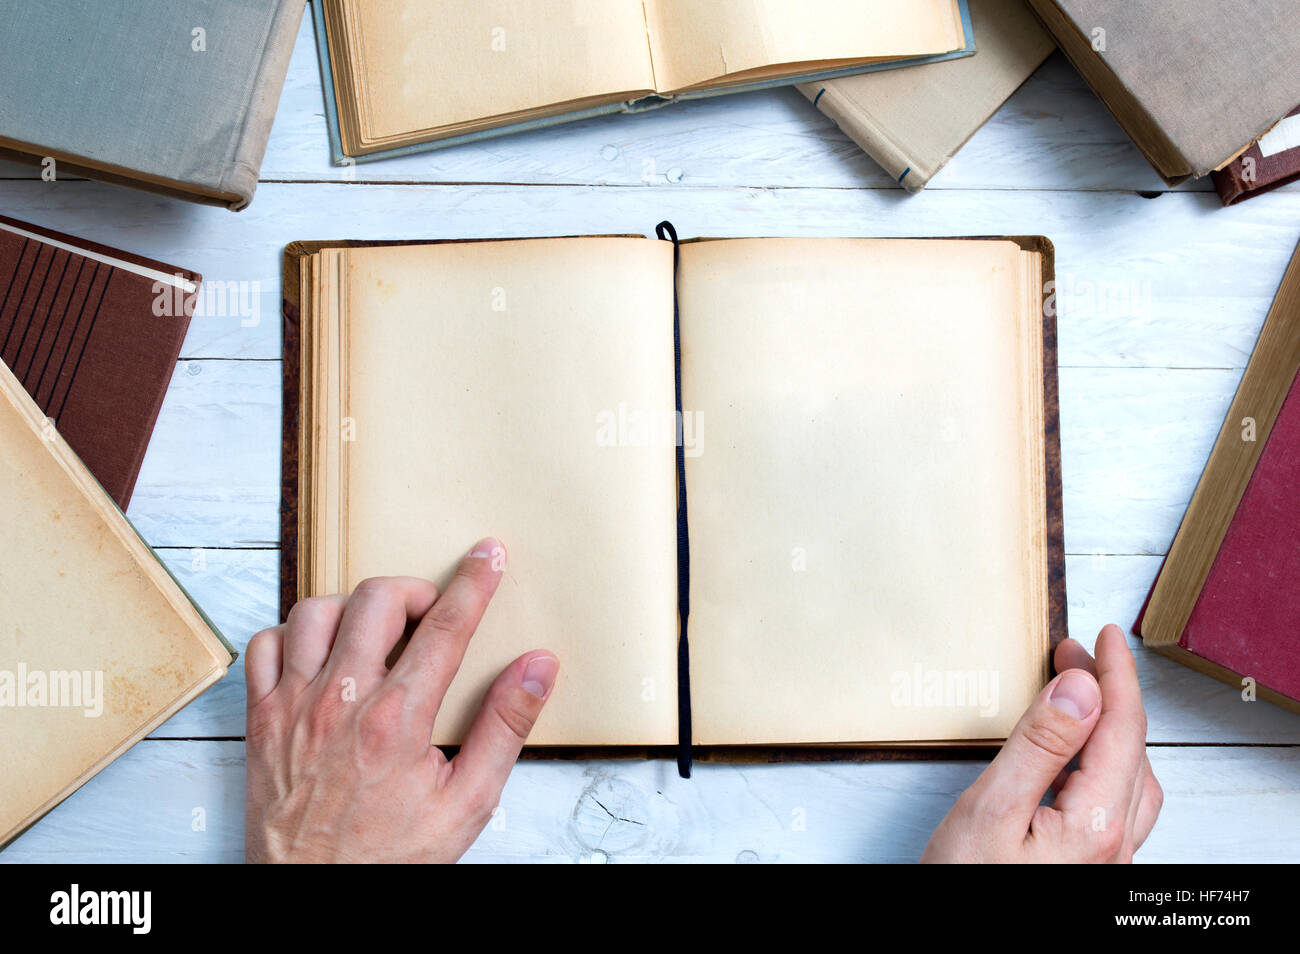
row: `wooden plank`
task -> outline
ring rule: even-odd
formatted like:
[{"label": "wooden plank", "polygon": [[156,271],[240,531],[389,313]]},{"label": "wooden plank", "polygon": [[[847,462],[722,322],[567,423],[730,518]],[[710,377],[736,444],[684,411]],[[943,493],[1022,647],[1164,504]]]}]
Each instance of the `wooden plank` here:
[{"label": "wooden plank", "polygon": [[1056,243],[1061,362],[1065,366],[1244,368],[1287,261],[1300,238],[1300,193],[1287,193],[1224,210],[1206,193],[1170,193],[1151,200],[1120,193],[943,190],[906,203],[880,190],[809,189],[508,186],[410,186],[350,184],[264,184],[249,210],[235,214],[94,183],[0,182],[0,199],[9,214],[201,271],[209,287],[184,347],[184,358],[278,358],[279,254],[286,242],[302,239],[448,238],[609,233],[649,233],[660,219],[672,218],[682,236],[1045,234]]},{"label": "wooden plank", "polygon": [[[614,863],[641,861],[774,862],[906,862],[916,860],[937,823],[984,766],[979,762],[724,766],[700,764],[692,780],[681,780],[669,762],[601,762],[583,763],[522,763],[512,774],[498,814],[467,855],[466,861]],[[144,741],[103,772],[0,855],[2,862],[242,861],[243,743]],[[1292,860],[1300,853],[1300,831],[1293,823],[1300,806],[1300,749],[1264,747],[1150,747],[1149,757],[1167,796],[1160,819],[1138,862],[1272,862]]]}]

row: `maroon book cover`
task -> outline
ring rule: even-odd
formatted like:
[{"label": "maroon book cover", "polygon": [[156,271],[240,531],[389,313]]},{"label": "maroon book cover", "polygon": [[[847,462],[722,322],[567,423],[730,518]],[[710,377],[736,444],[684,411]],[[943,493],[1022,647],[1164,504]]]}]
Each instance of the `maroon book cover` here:
[{"label": "maroon book cover", "polygon": [[1267,134],[1221,170],[1215,171],[1212,178],[1224,206],[1229,206],[1300,179],[1300,142],[1287,148],[1282,148],[1295,140],[1285,134],[1291,130],[1291,123],[1300,123],[1300,105],[1273,130],[1279,135],[1272,141]]},{"label": "maroon book cover", "polygon": [[0,357],[121,509],[126,510],[195,306],[201,277],[193,272],[0,216]]},{"label": "maroon book cover", "polygon": [[1288,697],[1300,700],[1300,376],[1296,377],[1279,413],[1178,644],[1183,648]]}]

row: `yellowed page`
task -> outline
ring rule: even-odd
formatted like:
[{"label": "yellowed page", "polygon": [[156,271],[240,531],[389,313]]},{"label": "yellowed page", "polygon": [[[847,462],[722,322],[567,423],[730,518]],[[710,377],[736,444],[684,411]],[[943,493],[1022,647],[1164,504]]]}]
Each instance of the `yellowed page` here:
[{"label": "yellowed page", "polygon": [[1041,390],[1041,330],[1026,304],[1027,255],[1009,241],[759,239],[694,243],[682,247],[681,297],[684,407],[703,417],[701,452],[686,462],[690,521],[692,702],[696,743],[778,743],[1003,738],[1041,684],[1047,644],[1041,426],[1028,395]]},{"label": "yellowed page", "polygon": [[616,101],[655,89],[641,0],[341,0],[351,39],[362,133],[368,142],[595,97]]},{"label": "yellowed page", "polygon": [[672,246],[648,239],[578,238],[347,250],[347,415],[354,423],[356,441],[346,444],[347,588],[371,575],[422,575],[443,582],[476,540],[494,534],[509,549],[509,566],[434,728],[437,742],[459,741],[489,682],[507,663],[529,649],[548,648],[561,657],[560,679],[530,740],[531,744],[664,744],[676,741],[676,576],[674,444],[641,440],[632,428],[602,428],[621,412],[673,413]]},{"label": "yellowed page", "polygon": [[820,63],[848,65],[859,61],[950,52],[965,45],[957,0],[729,0],[646,0],[656,80],[663,92],[710,84],[720,78],[775,66],[805,64],[788,72],[793,75],[809,72],[809,66]]},{"label": "yellowed page", "polygon": [[0,631],[0,844],[4,843],[226,671],[230,655],[76,457],[40,413],[6,366],[0,364]]}]

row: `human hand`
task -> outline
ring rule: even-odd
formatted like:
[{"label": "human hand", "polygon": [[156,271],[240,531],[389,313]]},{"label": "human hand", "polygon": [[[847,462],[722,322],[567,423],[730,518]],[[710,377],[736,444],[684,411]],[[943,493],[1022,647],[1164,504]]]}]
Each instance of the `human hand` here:
[{"label": "human hand", "polygon": [[[1058,675],[1036,698],[1012,732],[1000,752],[939,825],[922,855],[921,862],[1129,862],[1152,830],[1164,799],[1145,752],[1146,722],[1134,660],[1121,630],[1112,624],[1103,628],[1097,640],[1095,662],[1078,642],[1067,638],[1054,652]],[[1051,807],[1038,804],[1049,787],[1057,794]],[[1069,763],[1078,753],[1078,767],[1072,770]]]},{"label": "human hand", "polygon": [[[308,599],[295,605],[284,624],[256,634],[244,657],[248,697],[247,720],[246,852],[248,861],[453,862],[463,854],[490,820],[510,771],[555,682],[559,661],[547,651],[532,651],[516,659],[493,682],[456,758],[449,760],[429,742],[435,716],[504,569],[504,548],[487,538],[465,557],[442,595],[428,580],[400,577],[365,580],[352,594]],[[390,670],[385,662],[410,623],[417,623],[410,640]]]}]

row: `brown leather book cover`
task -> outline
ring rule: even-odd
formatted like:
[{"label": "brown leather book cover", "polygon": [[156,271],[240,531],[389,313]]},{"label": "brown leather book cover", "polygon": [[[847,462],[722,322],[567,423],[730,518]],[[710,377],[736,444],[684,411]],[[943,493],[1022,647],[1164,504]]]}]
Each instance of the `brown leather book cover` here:
[{"label": "brown leather book cover", "polygon": [[[280,608],[282,621],[298,599],[298,529],[301,350],[300,280],[303,259],[325,248],[434,244],[442,240],[366,241],[340,240],[294,242],[285,247],[282,258],[283,377]],[[1068,636],[1057,366],[1057,322],[1054,304],[1055,247],[1043,236],[979,236],[974,239],[1009,240],[1042,256],[1043,304],[1043,366],[1049,642],[1052,650]],[[702,762],[867,761],[992,758],[1000,743],[994,742],[957,745],[933,744],[693,746],[693,760]],[[525,747],[522,759],[573,759],[620,758],[674,759],[679,754],[676,746],[550,747]]]},{"label": "brown leather book cover", "polygon": [[202,277],[193,272],[9,218],[0,215],[0,356],[51,422],[121,509],[126,510],[193,312]]},{"label": "brown leather book cover", "polygon": [[1300,105],[1274,129],[1254,143],[1240,156],[1223,169],[1212,173],[1212,179],[1224,206],[1229,206],[1277,188],[1300,178]]}]

